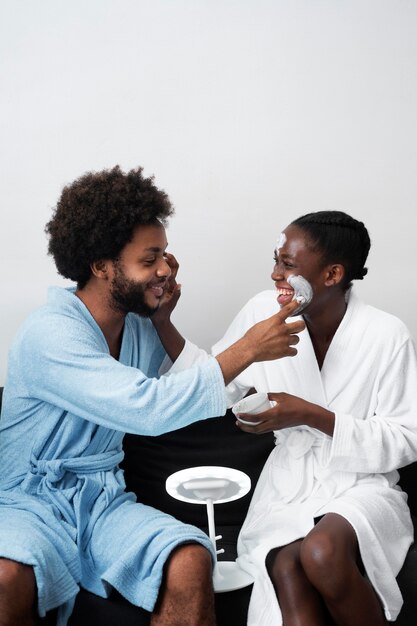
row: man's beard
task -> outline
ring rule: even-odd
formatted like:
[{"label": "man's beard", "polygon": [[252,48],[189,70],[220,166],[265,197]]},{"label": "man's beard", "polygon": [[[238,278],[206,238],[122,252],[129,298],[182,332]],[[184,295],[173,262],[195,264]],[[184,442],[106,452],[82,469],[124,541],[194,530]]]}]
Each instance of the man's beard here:
[{"label": "man's beard", "polygon": [[115,271],[111,286],[111,305],[114,310],[121,313],[126,314],[130,312],[135,313],[143,317],[150,317],[158,308],[158,306],[150,307],[145,300],[145,290],[142,284],[126,277],[120,267],[119,263],[115,260],[114,265]]}]

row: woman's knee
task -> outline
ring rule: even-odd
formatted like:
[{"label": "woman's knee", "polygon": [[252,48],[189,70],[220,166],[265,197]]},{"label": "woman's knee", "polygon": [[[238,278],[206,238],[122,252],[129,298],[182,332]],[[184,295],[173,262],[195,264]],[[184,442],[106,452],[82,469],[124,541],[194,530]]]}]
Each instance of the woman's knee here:
[{"label": "woman's knee", "polygon": [[299,572],[300,568],[300,542],[295,542],[280,548],[276,548],[269,552],[266,558],[266,567],[269,575],[275,586],[280,586],[281,581],[288,581],[291,577]]},{"label": "woman's knee", "polygon": [[303,541],[300,548],[300,560],[304,570],[308,573],[314,574],[316,571],[320,576],[323,571],[328,571],[336,565],[337,557],[337,548],[332,538],[324,532],[317,532],[307,536]]},{"label": "woman's knee", "polygon": [[306,537],[302,543],[300,549],[300,561],[306,576],[312,585],[322,594],[336,597],[343,592],[346,580],[352,573],[352,568],[356,568],[354,545],[352,546],[341,537],[337,537],[330,533],[315,531]]}]

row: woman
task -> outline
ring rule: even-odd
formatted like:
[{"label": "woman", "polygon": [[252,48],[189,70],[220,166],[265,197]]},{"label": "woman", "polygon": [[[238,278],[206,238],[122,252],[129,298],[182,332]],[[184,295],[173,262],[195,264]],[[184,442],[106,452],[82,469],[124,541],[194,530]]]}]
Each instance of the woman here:
[{"label": "woman", "polygon": [[240,429],[259,434],[274,430],[277,443],[262,472],[238,541],[239,563],[255,577],[248,621],[248,626],[322,626],[326,623],[347,626],[381,626],[398,615],[403,600],[395,579],[413,539],[413,530],[405,495],[397,485],[399,467],[417,460],[417,373],[415,348],[408,332],[400,320],[361,302],[351,288],[352,280],[363,278],[368,273],[364,266],[371,242],[364,224],[337,210],[307,214],[291,223],[280,236],[272,277],[277,291],[261,292],[243,308],[213,352],[218,353],[238,339],[250,326],[273,313],[296,295],[288,280],[290,276],[301,276],[311,284],[313,297],[301,312],[307,328],[301,334],[296,358],[250,365],[230,386],[231,400],[236,401],[253,389],[267,392],[276,405],[257,416],[242,415],[243,420],[262,423],[252,426],[237,422]]}]

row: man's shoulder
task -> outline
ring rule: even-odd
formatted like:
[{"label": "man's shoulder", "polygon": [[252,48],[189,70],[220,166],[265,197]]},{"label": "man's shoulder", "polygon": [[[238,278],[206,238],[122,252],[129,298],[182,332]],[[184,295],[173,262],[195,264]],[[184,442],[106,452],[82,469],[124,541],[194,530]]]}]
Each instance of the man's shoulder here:
[{"label": "man's shoulder", "polygon": [[94,319],[87,310],[83,311],[84,305],[79,299],[65,289],[53,288],[48,291],[48,299],[46,303],[32,312],[23,323],[18,332],[12,347],[16,350],[27,348],[31,350],[38,348],[44,350],[50,349],[54,346],[62,350],[69,339],[79,341],[85,336],[98,336],[98,328]]}]

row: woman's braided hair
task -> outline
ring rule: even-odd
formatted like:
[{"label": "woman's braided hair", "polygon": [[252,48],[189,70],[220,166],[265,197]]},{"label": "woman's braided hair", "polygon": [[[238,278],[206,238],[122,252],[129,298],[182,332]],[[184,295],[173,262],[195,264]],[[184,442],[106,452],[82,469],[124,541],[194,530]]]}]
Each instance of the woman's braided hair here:
[{"label": "woman's braided hair", "polygon": [[304,215],[292,222],[292,223],[306,232],[313,245],[313,248],[321,253],[325,264],[332,263],[341,263],[345,269],[345,276],[342,286],[345,290],[350,287],[352,280],[362,280],[368,271],[364,266],[370,249],[370,238],[367,230],[363,222],[357,220],[342,211],[319,211]]}]

